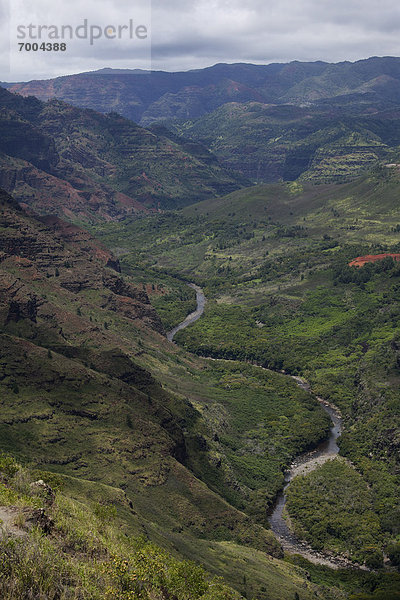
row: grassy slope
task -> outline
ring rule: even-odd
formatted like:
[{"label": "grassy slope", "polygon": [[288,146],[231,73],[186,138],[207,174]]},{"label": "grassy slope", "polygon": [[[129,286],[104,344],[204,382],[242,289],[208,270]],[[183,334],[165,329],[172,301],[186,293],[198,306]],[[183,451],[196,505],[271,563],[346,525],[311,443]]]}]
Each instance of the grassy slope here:
[{"label": "grassy slope", "polygon": [[[2,538],[1,545],[2,556],[0,589],[4,600],[21,600],[29,597],[64,600],[77,596],[94,600],[124,598],[168,598],[172,594],[177,598],[238,598],[238,594],[224,586],[221,582],[213,579],[194,563],[179,561],[172,554],[149,542],[145,523],[139,518],[122,490],[79,479],[23,469],[17,464],[1,455],[0,460],[1,477],[0,494],[2,505],[14,510],[22,539],[17,540]],[[49,496],[49,491],[32,484],[39,475],[53,484],[53,497]],[[45,516],[35,521],[38,507]]]},{"label": "grassy slope", "polygon": [[[22,532],[34,524],[33,528],[22,541],[1,540],[1,548],[3,557],[0,589],[5,600],[23,600],[33,594],[37,597],[65,600],[78,593],[92,600],[124,598],[167,598],[171,593],[179,600],[202,598],[206,600],[228,600],[240,597],[238,593],[224,585],[221,579],[213,579],[214,573],[229,581],[248,598],[290,599],[294,598],[340,600],[349,597],[349,592],[356,587],[360,595],[350,597],[365,600],[396,599],[396,578],[368,573],[344,571],[338,576],[329,569],[311,565],[297,556],[289,562],[277,560],[261,552],[228,542],[206,542],[199,540],[195,546],[176,546],[176,537],[166,538],[163,531],[139,516],[126,494],[120,489],[75,477],[22,468],[2,455],[0,459],[0,495],[2,506],[15,508],[15,518]],[[48,495],[29,485],[39,477],[51,485],[55,496],[54,501],[47,501]],[[37,522],[34,511],[43,506],[46,519]],[[195,562],[182,561],[179,549]],[[195,564],[200,560],[208,568],[206,573]],[[306,568],[307,580],[303,579]],[[141,596],[134,596],[140,590]]]},{"label": "grassy slope", "polygon": [[[171,593],[180,600],[195,598],[228,600],[241,597],[238,593],[224,585],[221,576],[228,580],[247,597],[264,597],[276,600],[293,598],[297,593],[307,600],[315,597],[333,599],[345,597],[332,586],[332,591],[319,589],[319,586],[304,580],[304,570],[268,556],[264,553],[228,542],[206,543],[200,539],[195,547],[186,539],[186,546],[176,546],[176,537],[165,538],[164,532],[138,516],[124,492],[119,489],[76,478],[23,469],[8,477],[6,485],[2,484],[0,490],[3,505],[17,506],[17,514],[26,515],[18,520],[23,524],[32,507],[44,507],[46,515],[53,521],[50,532],[45,535],[39,530],[33,530],[23,544],[2,541],[2,549],[9,560],[3,563],[2,593],[6,600],[20,600],[33,591],[39,597],[68,599],[73,590],[92,600],[107,598],[127,598],[128,592],[141,591],[141,598],[168,598]],[[56,492],[55,501],[50,506],[28,486],[39,476],[50,482]],[[182,561],[181,550],[195,562]],[[205,564],[207,572],[198,567],[199,560]]]},{"label": "grassy slope", "polygon": [[[337,403],[345,415],[346,429],[341,441],[342,452],[352,459],[366,482],[372,486],[374,510],[379,519],[380,529],[375,541],[381,549],[383,532],[387,539],[396,539],[398,518],[395,438],[398,433],[398,326],[398,270],[389,265],[385,272],[377,268],[364,270],[357,280],[345,265],[351,258],[364,253],[397,250],[400,239],[397,224],[400,220],[398,202],[399,180],[397,172],[379,168],[372,174],[356,182],[339,187],[292,184],[262,186],[188,208],[177,216],[162,215],[155,221],[146,220],[127,224],[124,231],[125,246],[128,254],[136,239],[143,250],[138,259],[146,268],[177,273],[204,285],[209,299],[205,317],[178,335],[177,340],[188,349],[204,355],[256,360],[274,368],[284,368],[307,375],[317,393]],[[100,231],[107,243],[115,245],[120,235],[111,227]]]},{"label": "grassy slope", "polygon": [[[211,286],[224,288],[221,294],[226,300],[232,291],[240,303],[260,302],[262,294],[290,288],[293,284],[307,286],[315,285],[312,279],[300,283],[300,273],[309,274],[314,268],[329,264],[339,245],[351,244],[353,252],[363,252],[363,246],[374,244],[392,247],[399,242],[399,234],[393,230],[399,219],[397,202],[398,178],[394,172],[384,170],[350,184],[339,186],[315,186],[297,183],[260,186],[234,193],[224,198],[202,202],[176,214],[167,213],[154,218],[145,218],[138,221],[127,221],[122,225],[105,225],[98,228],[97,233],[107,244],[126,252],[124,262],[129,260],[129,252],[133,252],[132,257],[140,267],[153,267],[188,278],[193,278],[207,286],[208,295],[213,292]],[[269,284],[259,281],[259,268],[269,259],[279,264],[280,271],[286,267],[285,277],[273,278]]]}]

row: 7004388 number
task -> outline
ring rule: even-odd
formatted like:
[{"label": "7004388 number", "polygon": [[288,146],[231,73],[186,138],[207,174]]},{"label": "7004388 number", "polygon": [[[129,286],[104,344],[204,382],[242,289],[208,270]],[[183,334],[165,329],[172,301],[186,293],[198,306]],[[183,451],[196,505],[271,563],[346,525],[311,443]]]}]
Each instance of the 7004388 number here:
[{"label": "7004388 number", "polygon": [[28,43],[30,42],[24,43],[20,42],[22,43],[18,43],[20,52],[24,50],[27,51],[35,51],[33,52],[40,51],[66,51],[67,47],[66,43],[56,43],[44,42],[39,45],[38,43]]}]

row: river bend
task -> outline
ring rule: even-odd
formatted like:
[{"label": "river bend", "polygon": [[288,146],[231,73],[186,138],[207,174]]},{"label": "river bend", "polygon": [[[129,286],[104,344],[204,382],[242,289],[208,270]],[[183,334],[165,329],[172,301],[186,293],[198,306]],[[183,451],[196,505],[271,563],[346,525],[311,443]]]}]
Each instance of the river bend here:
[{"label": "river bend", "polygon": [[[334,568],[341,568],[355,566],[346,558],[318,552],[305,542],[297,538],[288,526],[284,512],[286,501],[286,491],[291,482],[296,476],[307,474],[322,464],[338,455],[339,449],[337,442],[342,430],[342,420],[339,409],[317,396],[318,401],[331,418],[332,424],[328,438],[322,442],[314,449],[299,456],[294,460],[289,469],[285,474],[285,486],[278,496],[268,519],[271,529],[274,533],[286,551],[299,554],[312,562],[325,565]],[[189,286],[196,291],[197,309],[188,315],[183,322],[167,333],[167,340],[172,341],[177,332],[189,326],[199,319],[204,312],[206,301],[204,293],[200,287],[190,282]],[[311,392],[309,384],[300,377],[291,376],[302,389]]]}]

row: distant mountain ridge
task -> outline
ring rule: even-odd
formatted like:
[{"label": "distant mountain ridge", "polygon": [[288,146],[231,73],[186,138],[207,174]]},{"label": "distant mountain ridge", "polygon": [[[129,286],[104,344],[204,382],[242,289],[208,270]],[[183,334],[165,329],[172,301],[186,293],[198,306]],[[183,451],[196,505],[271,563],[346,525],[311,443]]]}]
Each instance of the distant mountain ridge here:
[{"label": "distant mountain ridge", "polygon": [[[103,69],[99,71],[19,84],[5,84],[11,92],[36,96],[42,100],[59,99],[80,107],[91,108],[103,113],[116,112],[178,145],[184,143],[185,150],[198,156],[199,144],[201,160],[207,162],[211,156],[217,157],[222,167],[241,178],[240,184],[292,181],[299,178],[317,183],[344,183],[362,174],[379,162],[396,162],[400,144],[400,57],[373,57],[365,60],[332,64],[319,61],[310,63],[296,61],[285,64],[254,65],[250,64],[218,64],[208,68],[176,73]],[[220,188],[211,184],[210,196],[221,195]],[[191,191],[187,204],[200,199]],[[183,204],[181,200],[166,203],[168,208]],[[152,199],[158,192],[152,190]]]},{"label": "distant mountain ridge", "polygon": [[211,67],[183,72],[144,71],[106,68],[99,71],[60,77],[53,79],[2,85],[12,91],[25,95],[34,95],[43,100],[57,98],[73,104],[103,112],[115,111],[143,125],[162,119],[194,119],[206,114],[229,102],[245,102],[252,101],[278,104],[291,103],[296,104],[324,102],[328,99],[342,99],[345,103],[348,95],[361,104],[372,101],[382,103],[386,106],[398,103],[400,87],[400,57],[372,57],[355,62],[326,63],[321,61],[307,62],[274,63],[265,65],[239,63],[235,64],[217,64]]},{"label": "distant mountain ridge", "polygon": [[127,214],[147,212],[151,209],[173,208],[215,195],[222,195],[240,187],[247,182],[238,175],[230,174],[221,167],[217,159],[203,145],[179,139],[176,135],[173,140],[143,128],[115,113],[106,116],[91,110],[73,107],[56,99],[45,104],[33,97],[25,98],[0,88],[0,185],[20,202],[40,214],[56,214],[77,222],[93,222],[117,220]]}]

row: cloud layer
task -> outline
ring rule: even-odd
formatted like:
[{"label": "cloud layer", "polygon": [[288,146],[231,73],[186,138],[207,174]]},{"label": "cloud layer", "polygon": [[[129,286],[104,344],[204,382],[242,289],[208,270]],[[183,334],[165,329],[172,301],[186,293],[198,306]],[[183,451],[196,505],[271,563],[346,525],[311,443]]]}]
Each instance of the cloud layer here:
[{"label": "cloud layer", "polygon": [[[258,63],[325,60],[331,62],[360,59],[375,55],[400,55],[400,4],[395,0],[301,0],[246,0],[152,0],[74,0],[34,0],[0,0],[0,80],[13,81],[47,77],[108,67],[119,68],[151,68],[171,71],[205,67],[220,62],[247,62]],[[32,23],[80,25],[84,19],[101,26],[125,24],[132,18],[135,23],[148,25],[151,37],[145,44],[132,40],[99,40],[91,46],[87,41],[69,42],[66,54],[51,52],[18,52],[16,25]],[[11,71],[8,65],[8,43],[11,47]]]}]

